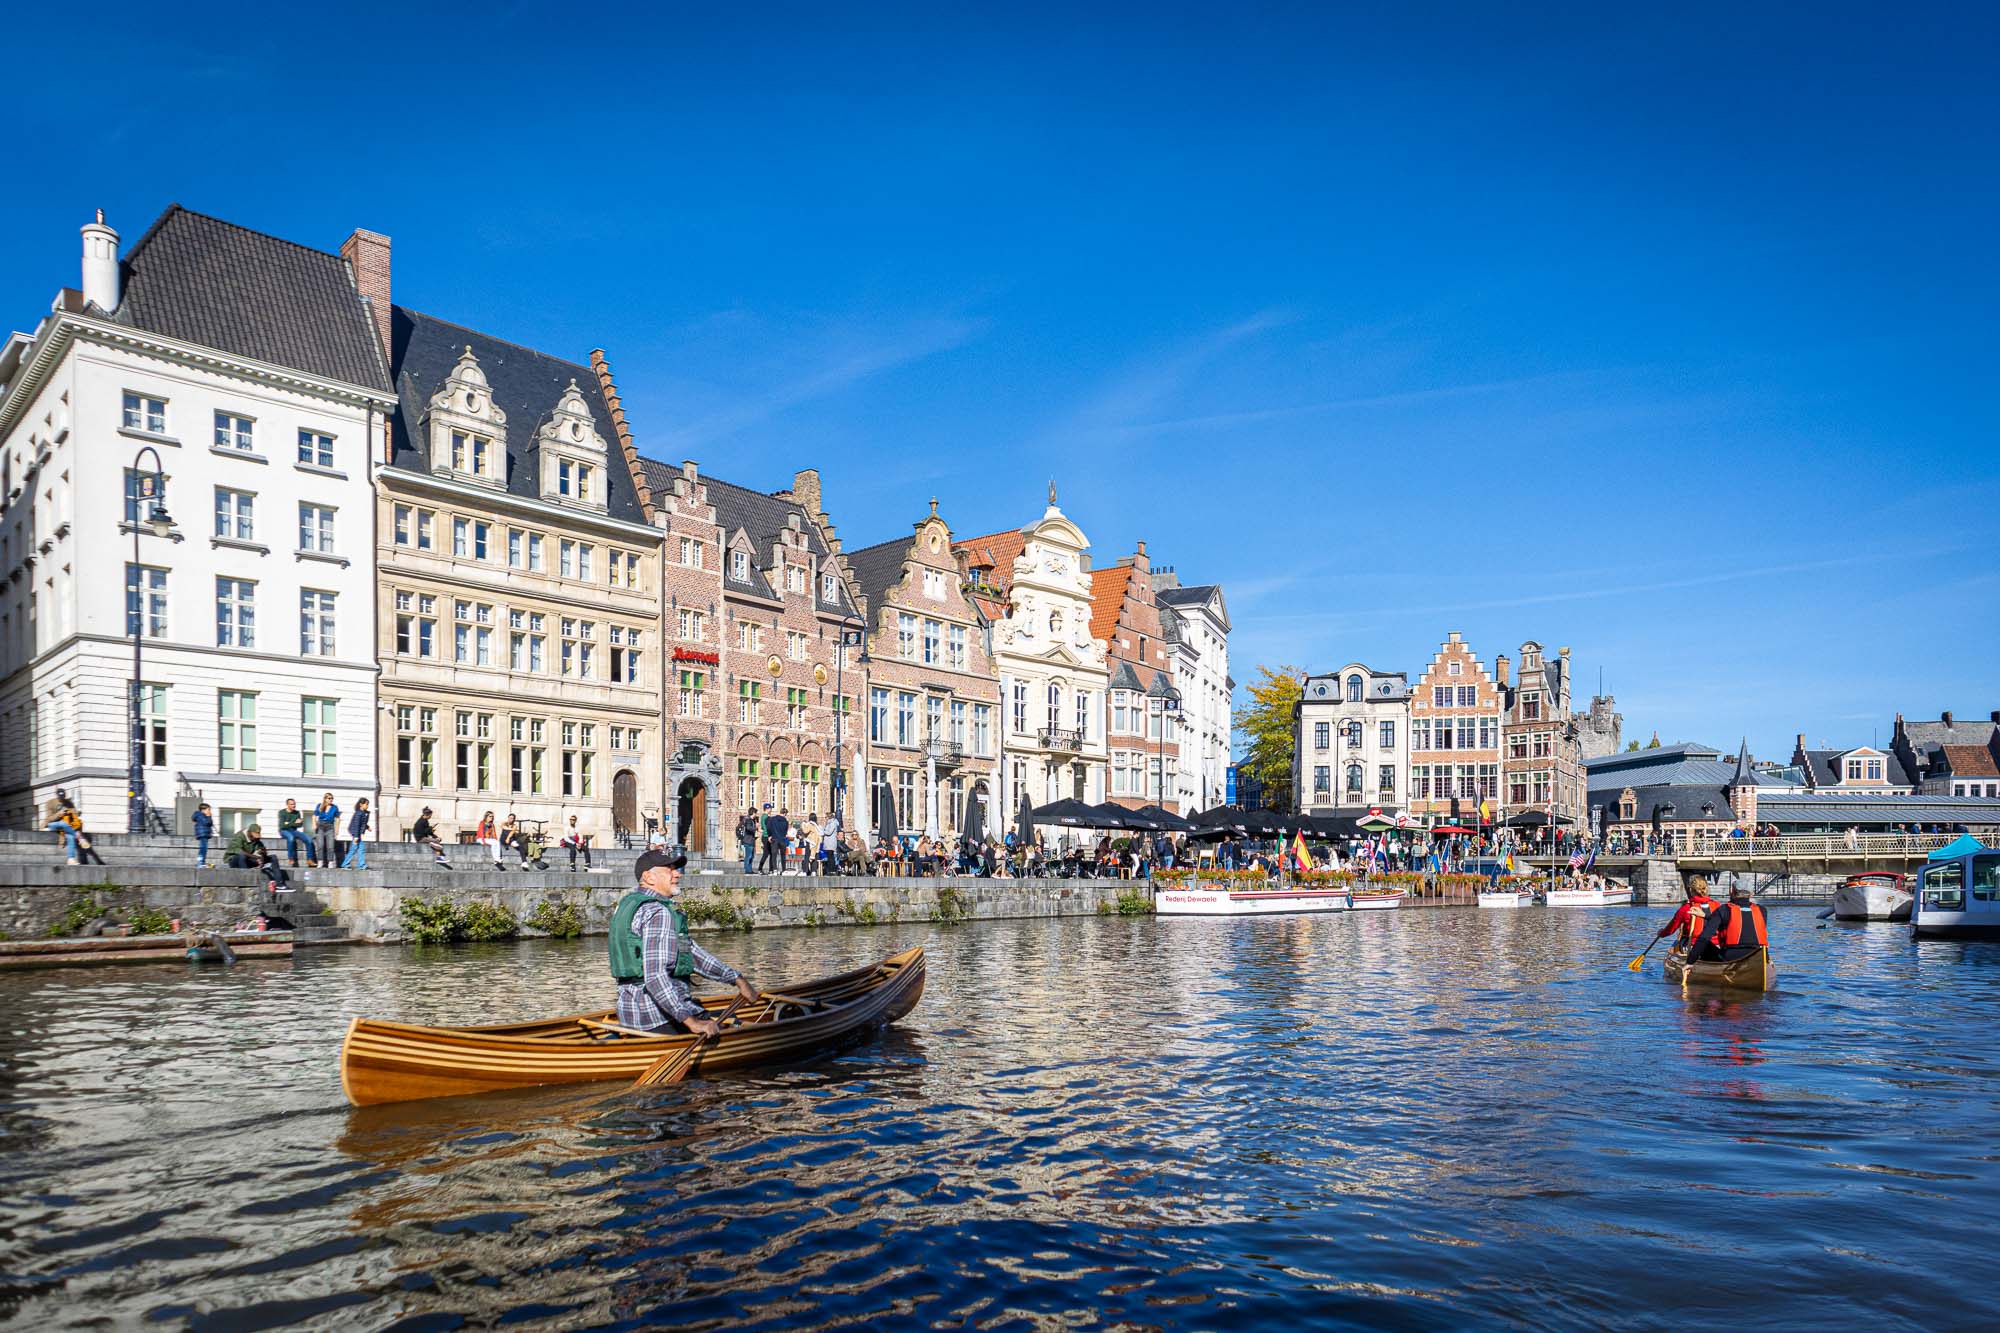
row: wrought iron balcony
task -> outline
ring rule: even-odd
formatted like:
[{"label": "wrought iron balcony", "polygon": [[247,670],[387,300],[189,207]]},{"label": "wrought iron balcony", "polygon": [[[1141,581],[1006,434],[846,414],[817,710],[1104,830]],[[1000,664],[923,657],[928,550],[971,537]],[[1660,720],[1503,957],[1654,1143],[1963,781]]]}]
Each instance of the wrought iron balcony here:
[{"label": "wrought iron balcony", "polygon": [[1083,744],[1082,734],[1077,730],[1045,728],[1038,732],[1038,742],[1043,748],[1059,750],[1080,751]]},{"label": "wrought iron balcony", "polygon": [[941,769],[951,769],[962,765],[965,759],[965,752],[962,744],[934,735],[927,739],[923,747],[925,755]]}]

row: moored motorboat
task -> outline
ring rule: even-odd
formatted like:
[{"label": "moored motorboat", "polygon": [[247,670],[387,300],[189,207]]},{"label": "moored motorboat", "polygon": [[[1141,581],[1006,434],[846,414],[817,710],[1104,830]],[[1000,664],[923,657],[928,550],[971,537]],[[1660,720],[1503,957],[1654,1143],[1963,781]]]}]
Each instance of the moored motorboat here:
[{"label": "moored motorboat", "polygon": [[1218,886],[1191,885],[1162,887],[1155,893],[1155,912],[1160,915],[1234,916],[1335,912],[1349,910],[1351,894],[1344,888],[1318,889],[1250,889],[1234,891]]},{"label": "moored motorboat", "polygon": [[1546,894],[1547,906],[1596,906],[1629,905],[1632,899],[1632,892],[1629,886],[1621,886],[1607,882],[1599,887],[1551,889]]},{"label": "moored motorboat", "polygon": [[[432,1027],[359,1018],[352,1021],[339,1058],[343,1090],[354,1105],[491,1092],[551,1084],[635,1079],[658,1061],[698,1042],[691,1033],[661,1034],[620,1027],[612,1011],[602,1010],[526,1023],[467,1027]],[[921,997],[926,969],[922,947],[900,952],[870,967],[766,993],[738,1010],[736,1021],[699,1052],[692,1068],[711,1074],[826,1053],[908,1013]],[[703,997],[703,1006],[720,1015],[733,996]]]},{"label": "moored motorboat", "polygon": [[1491,889],[1478,892],[1476,905],[1480,908],[1511,909],[1526,907],[1532,905],[1533,897],[1532,891],[1525,889]]},{"label": "moored motorboat", "polygon": [[1761,991],[1770,989],[1776,970],[1767,946],[1739,960],[1724,962],[1699,961],[1690,964],[1677,948],[1666,955],[1663,973],[1668,982],[1685,986],[1697,985]]},{"label": "moored motorboat", "polygon": [[1912,915],[1913,895],[1906,876],[1892,872],[1868,872],[1849,876],[1834,892],[1832,905],[1834,919],[1846,921],[1908,921]]},{"label": "moored motorboat", "polygon": [[1919,938],[2000,939],[2000,850],[1990,849],[1968,835],[1930,854],[1919,876],[1911,920],[1914,935]]},{"label": "moored motorboat", "polygon": [[1405,890],[1398,888],[1357,888],[1350,891],[1350,910],[1358,911],[1371,910],[1392,910],[1400,907],[1408,895]]}]

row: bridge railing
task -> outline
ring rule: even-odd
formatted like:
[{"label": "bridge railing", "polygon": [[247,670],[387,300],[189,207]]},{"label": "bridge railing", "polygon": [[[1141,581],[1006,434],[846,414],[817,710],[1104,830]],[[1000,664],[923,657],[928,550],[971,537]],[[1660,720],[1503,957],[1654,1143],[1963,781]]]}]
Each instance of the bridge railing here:
[{"label": "bridge railing", "polygon": [[1728,837],[1689,837],[1679,850],[1680,859],[1795,858],[1852,858],[1920,856],[1944,846],[1960,835],[1954,834],[1828,834]]}]

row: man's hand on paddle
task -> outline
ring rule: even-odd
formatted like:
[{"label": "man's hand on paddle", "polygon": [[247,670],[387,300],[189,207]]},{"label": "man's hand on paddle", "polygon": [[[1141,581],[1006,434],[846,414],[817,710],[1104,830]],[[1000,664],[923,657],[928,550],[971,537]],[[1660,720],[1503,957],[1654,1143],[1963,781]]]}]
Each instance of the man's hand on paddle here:
[{"label": "man's hand on paddle", "polygon": [[755,989],[747,977],[740,975],[736,983],[738,995],[744,1003],[754,1002],[757,997]]},{"label": "man's hand on paddle", "polygon": [[716,1020],[709,1018],[689,1018],[684,1025],[692,1032],[704,1038],[712,1038],[718,1036],[720,1031],[720,1025]]}]

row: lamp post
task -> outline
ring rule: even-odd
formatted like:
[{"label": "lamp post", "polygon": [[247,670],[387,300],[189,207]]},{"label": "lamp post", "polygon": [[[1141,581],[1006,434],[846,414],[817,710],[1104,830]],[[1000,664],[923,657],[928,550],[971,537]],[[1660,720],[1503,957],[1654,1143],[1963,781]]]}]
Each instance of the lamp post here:
[{"label": "lamp post", "polygon": [[1154,687],[1148,690],[1149,702],[1155,703],[1160,721],[1157,751],[1156,803],[1164,811],[1164,744],[1169,713],[1178,710],[1182,702],[1182,696],[1172,685],[1165,683],[1164,678],[1157,678]]},{"label": "lamp post", "polygon": [[[131,629],[132,633],[133,673],[129,692],[130,760],[128,776],[128,833],[143,833],[147,800],[144,775],[145,741],[142,707],[142,644],[148,616],[148,595],[140,559],[140,535],[143,530],[163,538],[171,535],[173,523],[164,505],[164,473],[159,454],[148,444],[136,453],[132,470],[137,482],[131,526],[133,541],[132,595]],[[150,455],[153,463],[150,471],[143,470],[143,462]]]},{"label": "lamp post", "polygon": [[[860,646],[857,666],[863,669],[863,682],[865,687],[865,669],[871,660],[867,652],[865,628],[850,615],[843,615],[839,635],[839,651],[836,661],[836,703],[844,700],[844,666],[847,648]],[[836,707],[834,737],[833,810],[844,830],[846,823],[845,797],[848,786],[846,775],[844,743],[844,715],[848,710],[844,707]]]}]

